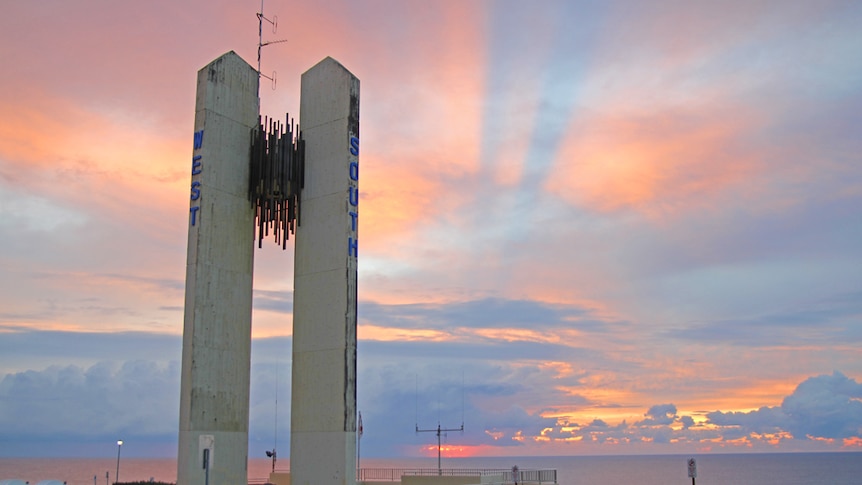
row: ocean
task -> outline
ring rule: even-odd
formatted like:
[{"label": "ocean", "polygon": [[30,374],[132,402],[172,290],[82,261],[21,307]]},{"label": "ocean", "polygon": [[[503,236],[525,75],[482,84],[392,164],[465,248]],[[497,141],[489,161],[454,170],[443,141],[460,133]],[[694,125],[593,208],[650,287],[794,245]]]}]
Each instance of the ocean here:
[{"label": "ocean", "polygon": [[[511,469],[514,464],[521,469],[556,469],[559,485],[647,485],[690,484],[687,473],[687,459],[693,456],[697,463],[697,485],[732,485],[741,484],[764,485],[839,485],[862,484],[862,452],[844,453],[778,453],[624,456],[577,456],[502,458],[444,458],[443,468],[488,468]],[[96,485],[113,483],[117,465],[116,458],[84,458],[68,459],[46,458],[0,458],[0,479],[17,478],[27,480],[34,485],[40,480],[55,479],[66,481],[68,485]],[[122,458],[120,462],[120,481],[150,480],[174,482],[176,478],[176,459],[163,459]],[[437,468],[435,458],[400,458],[396,459],[362,458],[362,468]],[[272,467],[272,462],[266,458],[249,460],[249,479],[262,484]],[[278,470],[287,460],[278,461]]]}]

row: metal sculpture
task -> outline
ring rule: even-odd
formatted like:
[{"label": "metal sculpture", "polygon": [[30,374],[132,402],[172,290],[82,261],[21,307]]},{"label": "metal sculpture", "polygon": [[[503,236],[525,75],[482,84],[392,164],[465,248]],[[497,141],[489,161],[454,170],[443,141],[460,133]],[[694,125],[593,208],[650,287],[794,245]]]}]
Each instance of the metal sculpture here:
[{"label": "metal sculpture", "polygon": [[300,196],[304,183],[304,144],[299,127],[287,116],[285,124],[270,118],[259,119],[258,127],[252,130],[251,137],[249,191],[249,199],[255,211],[256,238],[258,247],[262,247],[262,241],[272,231],[276,243],[281,245],[284,250],[290,235],[300,223]]}]

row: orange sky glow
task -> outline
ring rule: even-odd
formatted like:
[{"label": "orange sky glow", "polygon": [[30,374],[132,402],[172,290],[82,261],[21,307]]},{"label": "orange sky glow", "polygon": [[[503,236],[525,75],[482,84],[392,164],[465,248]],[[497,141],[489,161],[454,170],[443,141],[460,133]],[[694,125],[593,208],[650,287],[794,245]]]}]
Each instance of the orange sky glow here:
[{"label": "orange sky glow", "polygon": [[[300,75],[326,55],[337,59],[361,79],[358,400],[366,419],[370,453],[436,457],[437,446],[413,440],[413,423],[465,419],[465,434],[450,433],[443,457],[618,453],[862,450],[862,360],[860,251],[862,187],[860,5],[844,2],[774,4],[733,0],[718,6],[674,1],[642,3],[502,2],[325,2],[266,3],[280,17],[278,33],[265,32],[264,40],[287,39],[264,48],[262,73],[278,70],[276,90],[266,81],[259,90],[263,116],[298,116]],[[39,376],[45,403],[74,385],[87,396],[94,376],[152,382],[174,393],[170,374],[182,331],[195,72],[229,50],[256,64],[258,3],[148,2],[131,4],[86,0],[43,9],[31,1],[6,5],[0,17],[0,52],[9,66],[0,75],[0,381],[15,393],[25,376]],[[288,389],[293,279],[292,242],[285,252],[271,244],[255,253],[253,334],[255,344],[251,434],[263,443],[270,434],[272,398],[260,389]],[[0,428],[22,431],[23,406],[0,420]],[[105,425],[110,434],[131,425],[119,420]]]}]

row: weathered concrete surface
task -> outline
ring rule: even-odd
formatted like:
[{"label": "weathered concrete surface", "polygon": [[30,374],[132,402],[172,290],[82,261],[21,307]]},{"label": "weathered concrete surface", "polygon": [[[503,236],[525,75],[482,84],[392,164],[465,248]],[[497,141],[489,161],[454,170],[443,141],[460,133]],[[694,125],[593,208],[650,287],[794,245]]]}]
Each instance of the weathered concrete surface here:
[{"label": "weathered concrete surface", "polygon": [[194,133],[203,135],[196,142],[188,164],[192,169],[192,184],[189,219],[178,458],[178,485],[204,484],[203,449],[209,448],[209,484],[214,485],[234,485],[247,483],[250,355],[251,331],[254,215],[247,197],[248,188],[250,131],[258,119],[257,72],[232,51],[198,71]]},{"label": "weathered concrete surface", "polygon": [[290,472],[272,472],[269,476],[268,482],[272,485],[291,485],[290,476]]},{"label": "weathered concrete surface", "polygon": [[291,482],[295,485],[342,485],[355,483],[356,451],[356,326],[358,210],[359,80],[336,61],[327,57],[302,75],[300,122],[306,153],[305,184],[302,192],[301,225],[296,229],[295,250],[291,428]]}]

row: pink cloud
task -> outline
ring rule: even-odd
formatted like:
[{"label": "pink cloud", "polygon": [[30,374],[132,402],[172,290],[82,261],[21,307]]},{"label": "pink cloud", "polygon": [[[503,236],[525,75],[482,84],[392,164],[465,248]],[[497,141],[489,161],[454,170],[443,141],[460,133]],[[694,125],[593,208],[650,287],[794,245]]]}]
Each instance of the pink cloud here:
[{"label": "pink cloud", "polygon": [[635,210],[651,216],[660,216],[688,210],[709,208],[710,200],[723,192],[743,184],[750,178],[760,176],[764,168],[761,154],[743,149],[746,133],[758,129],[758,115],[746,109],[716,111],[716,106],[703,106],[696,111],[670,109],[656,114],[621,117],[617,115],[598,113],[586,117],[572,126],[555,164],[556,176],[549,179],[546,189],[571,203],[601,212]]}]

